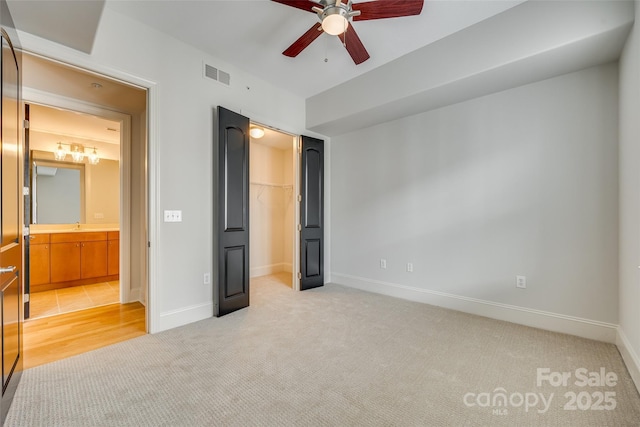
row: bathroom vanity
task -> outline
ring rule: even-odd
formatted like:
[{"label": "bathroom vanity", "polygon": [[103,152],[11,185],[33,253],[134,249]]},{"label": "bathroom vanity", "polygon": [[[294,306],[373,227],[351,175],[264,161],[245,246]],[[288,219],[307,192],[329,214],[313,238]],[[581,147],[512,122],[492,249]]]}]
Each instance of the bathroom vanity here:
[{"label": "bathroom vanity", "polygon": [[78,230],[63,232],[54,231],[50,232],[39,231],[30,235],[30,293],[75,286],[118,280],[119,276],[119,231],[116,229]]}]

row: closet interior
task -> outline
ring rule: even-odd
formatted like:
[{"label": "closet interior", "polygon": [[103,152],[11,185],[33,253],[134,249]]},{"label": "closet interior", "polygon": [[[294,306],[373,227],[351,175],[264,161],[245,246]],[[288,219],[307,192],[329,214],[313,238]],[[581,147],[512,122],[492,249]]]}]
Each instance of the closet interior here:
[{"label": "closet interior", "polygon": [[258,127],[265,132],[261,138],[251,137],[250,156],[250,270],[251,278],[270,276],[288,287],[293,287],[293,272],[295,268],[295,202],[296,152],[295,148],[297,137],[256,125],[251,127]]}]

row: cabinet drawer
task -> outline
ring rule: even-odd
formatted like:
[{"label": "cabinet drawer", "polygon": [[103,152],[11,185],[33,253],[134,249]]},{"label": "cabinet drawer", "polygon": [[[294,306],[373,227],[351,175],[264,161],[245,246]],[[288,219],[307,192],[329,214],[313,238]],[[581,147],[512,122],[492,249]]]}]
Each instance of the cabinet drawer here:
[{"label": "cabinet drawer", "polygon": [[66,243],[75,242],[98,241],[107,241],[107,232],[73,232],[71,233],[57,233],[51,234],[50,241],[52,243]]},{"label": "cabinet drawer", "polygon": [[107,233],[108,235],[108,240],[119,240],[119,231],[111,231]]},{"label": "cabinet drawer", "polygon": [[46,233],[47,234],[31,234],[29,237],[30,244],[45,244],[50,242],[50,234]]}]

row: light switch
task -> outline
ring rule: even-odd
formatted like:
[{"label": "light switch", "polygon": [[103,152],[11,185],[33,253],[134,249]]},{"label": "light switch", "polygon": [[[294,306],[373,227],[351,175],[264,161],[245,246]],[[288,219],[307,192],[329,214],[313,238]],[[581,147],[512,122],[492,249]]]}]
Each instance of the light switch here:
[{"label": "light switch", "polygon": [[182,211],[180,210],[165,210],[164,213],[164,222],[182,222]]}]

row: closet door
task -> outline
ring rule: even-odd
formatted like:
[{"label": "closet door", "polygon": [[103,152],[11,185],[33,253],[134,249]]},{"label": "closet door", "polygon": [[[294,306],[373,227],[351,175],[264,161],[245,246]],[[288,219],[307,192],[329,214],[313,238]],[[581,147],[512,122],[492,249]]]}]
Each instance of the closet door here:
[{"label": "closet door", "polygon": [[323,194],[324,176],[324,152],[323,141],[302,135],[301,184],[301,194],[302,198],[300,209],[301,226],[300,239],[300,264],[301,276],[300,289],[304,290],[322,286],[324,281],[323,261],[324,243],[323,233],[324,229],[324,198]]},{"label": "closet door", "polygon": [[214,314],[218,317],[249,306],[249,141],[249,119],[219,106],[217,110],[218,133],[215,165],[217,164],[217,204],[216,238],[214,266],[218,273],[217,282],[214,286]]}]

